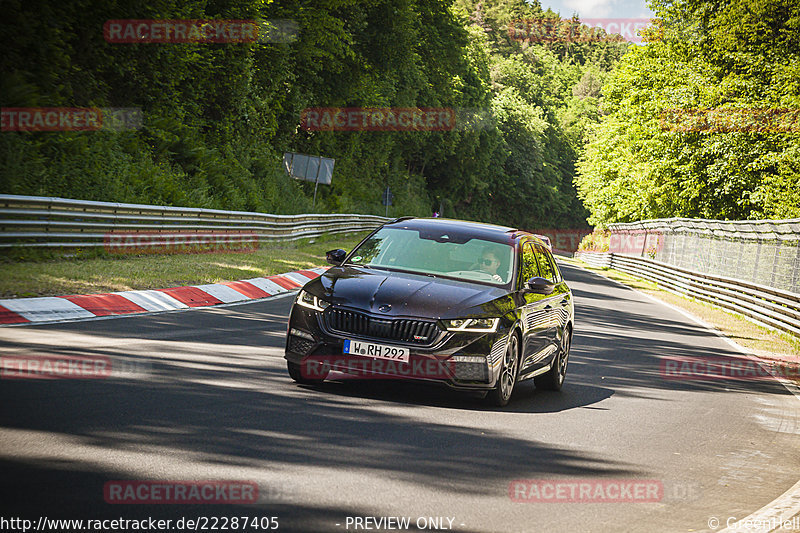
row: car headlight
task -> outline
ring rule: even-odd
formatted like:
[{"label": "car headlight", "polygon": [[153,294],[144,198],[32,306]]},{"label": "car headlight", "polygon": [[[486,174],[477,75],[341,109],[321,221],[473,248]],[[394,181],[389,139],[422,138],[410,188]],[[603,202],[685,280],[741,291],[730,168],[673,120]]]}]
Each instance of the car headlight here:
[{"label": "car headlight", "polygon": [[314,296],[303,290],[300,290],[296,300],[296,303],[302,306],[321,312],[331,304],[328,302],[320,299]]},{"label": "car headlight", "polygon": [[489,332],[495,332],[497,329],[499,324],[500,318],[476,318],[474,319],[462,319],[444,320],[443,322],[448,331],[473,332],[480,332],[484,333]]}]

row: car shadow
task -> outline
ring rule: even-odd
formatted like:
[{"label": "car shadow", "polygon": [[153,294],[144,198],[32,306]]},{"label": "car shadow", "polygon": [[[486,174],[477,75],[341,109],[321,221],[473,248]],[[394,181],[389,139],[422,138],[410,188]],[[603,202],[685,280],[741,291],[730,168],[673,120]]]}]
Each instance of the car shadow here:
[{"label": "car shadow", "polygon": [[396,379],[353,379],[345,377],[342,379],[330,379],[319,385],[299,385],[302,387],[322,393],[351,398],[355,397],[404,404],[436,407],[459,410],[516,412],[523,413],[548,413],[559,412],[582,407],[587,407],[611,397],[614,393],[613,389],[584,383],[566,383],[561,391],[546,391],[535,388],[532,379],[518,383],[508,407],[494,407],[482,394],[455,390],[443,385]]}]

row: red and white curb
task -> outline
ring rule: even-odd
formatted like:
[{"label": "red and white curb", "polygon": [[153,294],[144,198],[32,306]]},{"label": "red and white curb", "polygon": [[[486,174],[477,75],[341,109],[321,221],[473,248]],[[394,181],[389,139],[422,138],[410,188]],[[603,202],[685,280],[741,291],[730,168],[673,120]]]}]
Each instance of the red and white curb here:
[{"label": "red and white curb", "polygon": [[327,268],[316,268],[277,275],[230,282],[152,290],[136,290],[102,294],[10,299],[0,299],[0,325],[58,322],[73,320],[82,320],[100,317],[169,311],[234,303],[266,298],[300,288],[307,282],[318,277],[325,272]]}]

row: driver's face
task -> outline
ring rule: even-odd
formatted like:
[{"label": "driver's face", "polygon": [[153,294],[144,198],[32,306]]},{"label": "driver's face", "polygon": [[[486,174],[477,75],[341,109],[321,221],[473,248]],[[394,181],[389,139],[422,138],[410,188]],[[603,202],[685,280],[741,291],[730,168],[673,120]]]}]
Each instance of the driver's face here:
[{"label": "driver's face", "polygon": [[496,274],[499,266],[499,260],[492,254],[484,254],[480,262],[479,269],[490,274]]}]

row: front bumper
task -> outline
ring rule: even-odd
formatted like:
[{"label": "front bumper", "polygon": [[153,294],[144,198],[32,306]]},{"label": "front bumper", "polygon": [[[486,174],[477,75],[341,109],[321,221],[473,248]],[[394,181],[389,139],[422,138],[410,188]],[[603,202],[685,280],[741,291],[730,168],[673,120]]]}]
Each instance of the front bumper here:
[{"label": "front bumper", "polygon": [[[290,315],[285,354],[287,360],[298,365],[310,377],[325,375],[328,370],[345,373],[352,377],[368,379],[394,379],[433,382],[443,384],[454,389],[469,391],[486,391],[496,387],[509,330],[502,322],[495,333],[477,333],[441,331],[430,345],[422,346],[386,339],[366,337],[329,331],[326,327],[322,313],[294,304]],[[345,339],[362,340],[368,342],[409,348],[409,359],[407,363],[373,358],[343,353]]]}]

